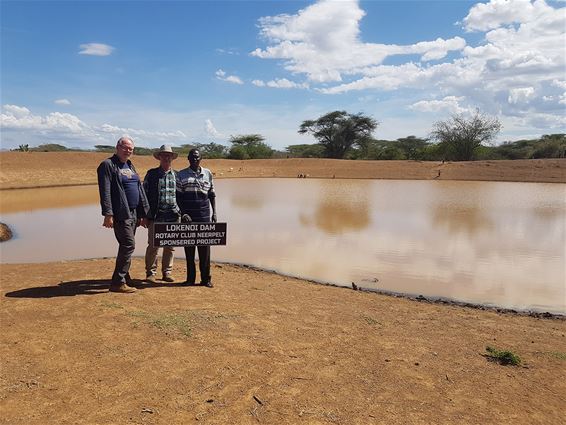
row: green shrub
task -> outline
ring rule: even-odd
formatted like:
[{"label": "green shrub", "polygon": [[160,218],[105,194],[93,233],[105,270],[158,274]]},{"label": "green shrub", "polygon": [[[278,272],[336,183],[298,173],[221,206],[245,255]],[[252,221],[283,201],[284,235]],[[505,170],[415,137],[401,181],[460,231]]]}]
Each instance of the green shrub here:
[{"label": "green shrub", "polygon": [[501,351],[491,346],[487,346],[485,350],[489,353],[485,355],[488,359],[499,363],[502,365],[510,365],[517,366],[521,364],[521,360],[519,356],[512,352],[507,350]]}]

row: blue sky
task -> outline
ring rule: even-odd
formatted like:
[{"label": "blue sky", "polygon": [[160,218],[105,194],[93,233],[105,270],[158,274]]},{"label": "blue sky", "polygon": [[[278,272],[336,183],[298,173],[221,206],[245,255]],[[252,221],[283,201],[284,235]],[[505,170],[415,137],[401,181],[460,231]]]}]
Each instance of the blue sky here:
[{"label": "blue sky", "polygon": [[519,139],[566,131],[566,71],[565,44],[566,15],[564,2],[536,0],[446,1],[357,1],[351,0],[297,1],[59,1],[1,1],[1,141],[3,150],[23,144],[60,143],[70,147],[90,148],[97,144],[112,144],[125,133],[133,137],[138,146],[155,147],[167,142],[176,145],[212,141],[227,144],[231,135],[260,133],[273,148],[282,149],[291,144],[315,142],[310,136],[296,133],[302,121],[336,110],[368,114],[381,123],[373,136],[386,140],[413,135],[426,138],[434,122],[456,113],[467,114],[477,109],[499,117],[504,127],[498,141]]}]

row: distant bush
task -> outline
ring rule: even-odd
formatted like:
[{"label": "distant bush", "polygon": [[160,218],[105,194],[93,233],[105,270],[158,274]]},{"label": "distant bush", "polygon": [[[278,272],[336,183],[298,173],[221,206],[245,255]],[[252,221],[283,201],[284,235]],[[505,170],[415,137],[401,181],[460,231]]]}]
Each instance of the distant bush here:
[{"label": "distant bush", "polygon": [[324,156],[324,147],[319,144],[300,144],[296,145],[291,145],[287,146],[286,151],[290,157],[299,158],[320,158]]},{"label": "distant bush", "polygon": [[259,134],[250,134],[246,135],[231,136],[230,142],[232,145],[228,154],[228,159],[266,159],[272,157],[274,150],[264,142],[265,138]]},{"label": "distant bush", "polygon": [[31,151],[40,152],[55,152],[66,151],[70,150],[66,147],[62,145],[58,144],[42,144],[38,146],[33,148],[30,148]]}]

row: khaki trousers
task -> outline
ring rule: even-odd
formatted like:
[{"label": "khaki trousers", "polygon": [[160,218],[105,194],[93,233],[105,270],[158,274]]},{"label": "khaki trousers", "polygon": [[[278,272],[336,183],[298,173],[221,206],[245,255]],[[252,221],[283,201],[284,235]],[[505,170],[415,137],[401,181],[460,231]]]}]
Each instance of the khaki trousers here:
[{"label": "khaki trousers", "polygon": [[[148,220],[148,245],[146,249],[145,259],[146,275],[147,277],[151,275],[155,276],[157,274],[158,256],[159,247],[153,247],[154,229],[154,220]],[[162,262],[162,273],[163,277],[171,275],[174,261],[174,247],[163,247]]]}]

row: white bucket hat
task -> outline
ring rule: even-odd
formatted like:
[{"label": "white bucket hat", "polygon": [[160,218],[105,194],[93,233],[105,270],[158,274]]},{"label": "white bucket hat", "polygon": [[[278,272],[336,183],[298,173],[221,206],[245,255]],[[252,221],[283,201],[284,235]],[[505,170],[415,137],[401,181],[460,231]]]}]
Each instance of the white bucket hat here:
[{"label": "white bucket hat", "polygon": [[174,152],[173,151],[171,145],[165,144],[160,147],[159,150],[155,151],[153,154],[154,158],[158,159],[159,160],[160,159],[159,154],[162,153],[169,153],[173,154],[173,159],[176,159],[178,156],[178,154]]}]

